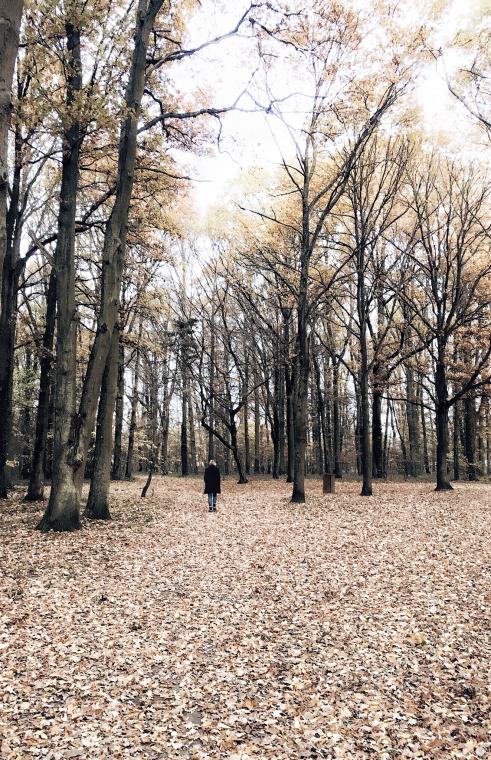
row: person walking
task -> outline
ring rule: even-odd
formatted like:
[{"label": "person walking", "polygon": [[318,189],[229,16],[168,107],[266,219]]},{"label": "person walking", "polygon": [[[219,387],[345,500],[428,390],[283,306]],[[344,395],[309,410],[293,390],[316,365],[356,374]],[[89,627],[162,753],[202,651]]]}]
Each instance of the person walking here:
[{"label": "person walking", "polygon": [[220,472],[214,460],[210,460],[208,465],[205,470],[204,475],[204,482],[205,484],[204,493],[208,495],[208,500],[209,512],[216,512],[217,495],[221,493],[221,483]]}]

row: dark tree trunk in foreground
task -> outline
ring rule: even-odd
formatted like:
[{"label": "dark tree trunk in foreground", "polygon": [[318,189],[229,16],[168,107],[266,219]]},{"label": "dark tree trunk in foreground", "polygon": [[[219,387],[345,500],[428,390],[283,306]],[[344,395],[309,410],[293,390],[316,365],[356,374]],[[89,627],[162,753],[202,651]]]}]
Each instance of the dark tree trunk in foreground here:
[{"label": "dark tree trunk in foreground", "polygon": [[31,470],[27,493],[25,499],[27,501],[36,501],[44,499],[44,463],[47,441],[49,417],[51,378],[53,359],[52,353],[56,318],[56,280],[54,268],[52,269],[49,280],[46,305],[46,320],[43,338],[40,365],[39,393],[36,420],[36,427]]},{"label": "dark tree trunk in foreground", "polygon": [[37,528],[44,530],[70,531],[80,527],[79,496],[73,478],[75,451],[76,359],[75,249],[75,225],[79,169],[79,159],[81,139],[81,129],[73,108],[82,87],[80,31],[67,21],[66,30],[68,57],[67,64],[68,70],[66,104],[68,114],[72,114],[63,137],[62,173],[58,222],[58,234],[55,253],[57,308],[57,328],[55,396],[54,443],[52,485],[48,507]]}]

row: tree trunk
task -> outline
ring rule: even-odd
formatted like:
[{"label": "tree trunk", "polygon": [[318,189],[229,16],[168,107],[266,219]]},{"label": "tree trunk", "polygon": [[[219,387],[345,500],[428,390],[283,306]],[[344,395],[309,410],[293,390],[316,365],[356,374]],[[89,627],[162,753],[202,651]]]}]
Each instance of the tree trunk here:
[{"label": "tree trunk", "polygon": [[300,257],[300,274],[297,301],[296,370],[294,396],[293,421],[295,446],[294,467],[294,477],[291,502],[296,503],[305,503],[305,464],[308,411],[307,404],[310,358],[308,327],[308,293],[310,254],[310,225],[308,161],[305,157],[305,173],[302,200],[302,239]]},{"label": "tree trunk", "polygon": [[56,274],[57,321],[54,439],[52,486],[46,511],[37,528],[44,530],[68,531],[80,528],[79,495],[73,479],[73,473],[76,466],[75,436],[76,374],[76,315],[75,292],[75,228],[81,137],[81,129],[77,117],[78,96],[82,88],[80,33],[70,22],[66,22],[66,30],[68,57],[67,65],[68,69],[66,102],[68,114],[72,114],[63,136],[62,174],[58,220],[58,233],[54,259]]},{"label": "tree trunk", "polygon": [[124,476],[124,466],[122,444],[122,437],[124,413],[124,380],[125,366],[124,347],[120,338],[118,356],[116,401],[114,443],[114,454],[112,470],[112,480],[122,480]]},{"label": "tree trunk", "polygon": [[370,443],[369,394],[369,372],[367,338],[367,301],[365,283],[365,260],[362,248],[359,256],[357,276],[357,307],[360,329],[360,364],[359,377],[360,399],[360,445],[362,484],[361,496],[372,496],[372,483],[371,479],[372,467]]},{"label": "tree trunk", "polygon": [[88,449],[94,426],[102,378],[111,343],[112,335],[118,316],[121,283],[128,225],[128,217],[133,187],[137,145],[138,122],[145,81],[145,73],[149,35],[163,0],[139,0],[134,45],[128,83],[125,94],[125,106],[119,141],[115,202],[105,228],[102,261],[101,303],[95,338],[91,348],[81,396],[76,434],[76,444],[77,452],[74,464],[74,480],[78,493],[81,489]]},{"label": "tree trunk", "polygon": [[406,368],[406,414],[408,430],[409,453],[408,464],[408,473],[410,477],[416,477],[420,475],[421,471],[421,458],[420,435],[418,413],[418,407],[417,390],[413,368],[408,364]]},{"label": "tree trunk", "polygon": [[260,471],[261,460],[260,453],[260,415],[259,392],[257,381],[257,376],[255,376],[254,405],[254,473],[259,475]]},{"label": "tree trunk", "polygon": [[372,471],[373,477],[379,479],[384,477],[383,454],[382,414],[382,397],[383,393],[382,380],[380,376],[381,369],[376,362],[373,368],[372,414],[372,439],[373,461],[373,469]]},{"label": "tree trunk", "polygon": [[460,415],[460,400],[454,403],[453,412],[453,480],[457,481],[460,480],[460,430],[461,426]]},{"label": "tree trunk", "polygon": [[419,398],[421,413],[421,425],[423,445],[423,458],[424,464],[425,474],[429,475],[431,472],[429,458],[428,445],[428,441],[426,423],[425,408],[423,402],[423,388],[421,380],[419,383],[419,390],[418,394]]},{"label": "tree trunk", "polygon": [[56,278],[54,267],[50,274],[46,304],[46,316],[40,363],[39,393],[36,420],[36,427],[31,470],[27,493],[25,497],[25,501],[36,501],[44,499],[44,463],[47,440],[50,400],[51,378],[53,359],[53,343],[56,319]]},{"label": "tree trunk", "polygon": [[23,0],[8,0],[0,3],[0,293],[2,289],[3,266],[7,250],[7,217],[8,181],[8,140],[11,112],[11,95],[13,78],[18,47],[19,35],[23,6]]},{"label": "tree trunk", "polygon": [[448,478],[447,467],[448,445],[448,407],[447,402],[448,394],[446,372],[443,352],[439,350],[439,354],[436,366],[435,379],[436,405],[435,420],[437,444],[436,457],[436,473],[437,481],[435,490],[440,491],[453,490]]},{"label": "tree trunk", "polygon": [[187,368],[185,365],[185,360],[183,356],[182,379],[182,395],[181,418],[180,441],[181,475],[185,478],[189,473],[188,435],[188,387]]},{"label": "tree trunk", "polygon": [[19,209],[19,205],[22,175],[22,138],[20,127],[15,128],[14,155],[14,171],[9,206],[6,218],[6,247],[4,251],[3,266],[0,272],[0,406],[2,412],[2,425],[0,429],[0,498],[8,498],[8,481],[7,466],[11,434],[13,407],[12,403],[15,341],[17,316],[17,298],[19,278],[21,273],[19,266],[19,256],[22,227],[22,213]]},{"label": "tree trunk", "polygon": [[95,447],[94,466],[86,509],[86,516],[92,519],[98,519],[105,520],[110,519],[109,498],[111,463],[111,457],[113,449],[113,423],[118,381],[120,331],[116,328],[113,332],[111,347],[106,363],[103,376],[98,411]]},{"label": "tree trunk", "polygon": [[464,437],[465,447],[464,449],[467,462],[467,480],[472,481],[477,480],[477,471],[475,459],[476,449],[476,412],[475,401],[473,393],[469,392],[464,399]]},{"label": "tree trunk", "polygon": [[190,452],[190,462],[192,474],[197,474],[198,470],[197,463],[196,436],[195,430],[194,413],[194,405],[193,392],[191,387],[189,387],[189,399],[188,410],[189,430]]},{"label": "tree trunk", "polygon": [[333,364],[332,384],[333,390],[333,437],[334,459],[334,474],[336,478],[342,478],[341,453],[341,421],[340,412],[339,389],[339,366],[336,360]]},{"label": "tree trunk", "polygon": [[143,320],[140,316],[138,340],[136,351],[131,405],[129,431],[128,434],[128,445],[126,463],[125,479],[130,480],[133,478],[134,459],[134,444],[137,425],[138,393],[138,388],[140,380],[140,350],[143,326]]}]

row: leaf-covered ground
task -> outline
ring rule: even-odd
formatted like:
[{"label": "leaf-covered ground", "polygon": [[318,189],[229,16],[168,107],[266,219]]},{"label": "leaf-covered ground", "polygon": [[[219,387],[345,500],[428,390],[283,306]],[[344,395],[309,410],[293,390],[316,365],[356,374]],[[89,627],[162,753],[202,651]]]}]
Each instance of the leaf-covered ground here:
[{"label": "leaf-covered ground", "polygon": [[463,484],[449,494],[435,494],[430,484],[378,484],[373,499],[358,497],[359,485],[338,482],[336,494],[322,498],[318,481],[309,483],[310,497],[307,507],[288,504],[289,486],[263,481],[240,487],[228,480],[217,514],[207,514],[200,480],[158,479],[151,497],[139,499],[141,483],[112,485],[114,521],[89,525],[74,535],[44,535],[32,530],[41,512],[16,500],[2,505],[0,517],[0,729],[2,758],[95,759],[270,758],[486,758],[491,758],[491,486]]}]

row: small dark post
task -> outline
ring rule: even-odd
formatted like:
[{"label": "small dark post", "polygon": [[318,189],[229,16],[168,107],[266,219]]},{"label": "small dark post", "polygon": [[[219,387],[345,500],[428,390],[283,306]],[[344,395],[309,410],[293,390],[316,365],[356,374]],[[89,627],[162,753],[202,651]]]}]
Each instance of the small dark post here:
[{"label": "small dark post", "polygon": [[331,493],[335,493],[335,477],[333,473],[328,473],[323,475],[323,494]]}]

